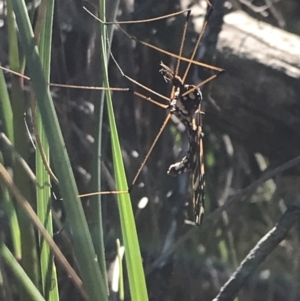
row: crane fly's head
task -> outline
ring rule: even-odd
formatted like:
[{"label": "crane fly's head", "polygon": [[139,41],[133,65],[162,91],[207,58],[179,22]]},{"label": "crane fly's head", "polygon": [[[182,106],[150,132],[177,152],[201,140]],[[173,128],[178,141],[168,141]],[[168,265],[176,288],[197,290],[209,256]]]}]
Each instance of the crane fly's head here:
[{"label": "crane fly's head", "polygon": [[179,87],[183,85],[182,79],[177,75],[175,75],[173,71],[167,66],[162,62],[160,64],[161,68],[162,67],[159,71],[162,75],[164,79],[166,82],[171,81],[174,86]]}]

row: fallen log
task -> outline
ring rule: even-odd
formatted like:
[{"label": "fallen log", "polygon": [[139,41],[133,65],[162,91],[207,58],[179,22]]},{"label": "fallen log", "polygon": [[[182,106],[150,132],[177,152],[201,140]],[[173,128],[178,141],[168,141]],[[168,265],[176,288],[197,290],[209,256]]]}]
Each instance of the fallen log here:
[{"label": "fallen log", "polygon": [[210,95],[220,108],[215,107],[211,102],[207,102],[206,114],[204,122],[211,126],[213,130],[229,134],[234,140],[238,141],[250,151],[259,152],[272,159],[284,161],[299,154],[300,144],[300,37],[254,19],[241,11],[236,11],[225,16],[222,30],[219,35],[217,46],[217,58],[216,65],[225,69],[226,73],[213,83]]}]

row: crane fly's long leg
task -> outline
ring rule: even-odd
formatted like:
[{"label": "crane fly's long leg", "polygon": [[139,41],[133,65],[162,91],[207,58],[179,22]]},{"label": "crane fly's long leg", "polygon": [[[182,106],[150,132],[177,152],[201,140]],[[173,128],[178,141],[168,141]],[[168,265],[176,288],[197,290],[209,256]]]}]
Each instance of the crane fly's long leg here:
[{"label": "crane fly's long leg", "polygon": [[[186,17],[185,23],[180,45],[179,54],[178,53],[179,57],[181,57],[182,56],[184,43],[188,26],[188,24],[190,16],[191,11],[189,11]],[[174,74],[177,76],[179,71],[180,62],[180,58],[179,59],[178,57]]]},{"label": "crane fly's long leg", "polygon": [[128,34],[124,29],[120,27],[120,29],[128,38],[132,39],[141,44],[150,48],[154,49],[159,52],[170,56],[180,60],[183,61],[206,68],[217,71],[224,71],[223,69],[212,65],[190,59],[190,58],[183,57],[173,53],[165,50],[146,42],[140,40],[135,37]]},{"label": "crane fly's long leg", "polygon": [[152,144],[149,150],[136,174],[129,188],[129,192],[130,192],[132,188],[139,176],[141,172],[153,149],[162,133],[171,117],[171,114],[169,113],[166,118],[161,127]]},{"label": "crane fly's long leg", "polygon": [[97,195],[102,195],[117,194],[130,193],[140,174],[152,151],[156,144],[158,140],[166,126],[169,120],[170,120],[171,114],[168,114],[152,144],[149,150],[141,164],[136,174],[129,187],[128,191],[110,191],[96,192],[79,195],[79,197],[87,197]]},{"label": "crane fly's long leg", "polygon": [[122,76],[126,78],[133,83],[138,86],[155,95],[160,97],[168,102],[169,102],[169,98],[149,88],[142,84],[130,77],[125,74],[118,63],[117,62],[112,53],[110,52],[112,60],[113,60],[120,72]]},{"label": "crane fly's long leg", "polygon": [[182,96],[185,96],[201,87],[202,86],[211,81],[224,72],[225,71],[220,71],[222,72],[219,72],[211,76],[205,80],[201,82],[192,88],[182,94]]},{"label": "crane fly's long leg", "polygon": [[82,86],[65,84],[53,83],[49,83],[49,86],[55,87],[68,88],[75,89],[92,90],[110,91],[122,92],[129,91],[129,88],[108,87],[90,86]]},{"label": "crane fly's long leg", "polygon": [[[191,11],[189,11],[186,16],[186,18],[184,24],[181,40],[180,45],[179,52],[178,54],[181,58],[183,49],[183,48],[186,35],[188,25],[190,16],[191,15]],[[177,62],[174,74],[176,75],[174,76],[178,75],[180,63],[180,58],[176,60],[178,61]]]},{"label": "crane fly's long leg", "polygon": [[[141,44],[156,50],[159,52],[163,53],[180,60],[185,61],[189,63],[201,66],[210,69],[218,71],[222,71],[223,69],[207,64],[189,59],[190,58],[181,57],[180,55],[164,50],[149,43],[140,40],[126,32],[122,27],[118,26],[120,24],[124,23],[132,24],[130,23],[135,23],[150,22],[166,18],[168,17],[177,15],[185,12],[189,12],[190,10],[189,9],[181,11],[177,13],[166,15],[162,17],[155,18],[144,20],[135,21],[115,22],[104,22],[85,8],[84,8],[91,16],[103,24],[106,24],[117,25],[122,32],[129,38],[132,39]],[[199,40],[198,45],[200,42]]]},{"label": "crane fly's long leg", "polygon": [[[49,83],[48,82],[49,86],[55,87],[68,88],[74,89],[93,90],[108,90],[112,91],[121,92],[132,91],[128,88],[127,88],[109,87],[109,88],[94,86],[81,86],[65,84],[53,83]],[[156,105],[164,109],[167,109],[168,105],[161,104],[160,102],[153,100],[153,99],[135,91],[132,92],[139,97],[144,99],[155,104]],[[167,101],[170,99],[148,88],[132,79],[127,76],[122,72],[123,77],[124,76],[128,79],[150,92],[156,95],[157,95]],[[0,65],[0,69],[1,69],[14,75],[16,75],[26,80],[31,81],[30,77],[24,75],[20,73],[13,71],[8,68],[1,66]]]},{"label": "crane fly's long leg", "polygon": [[134,91],[133,93],[139,97],[144,99],[164,109],[167,109],[168,107],[168,105],[161,104],[161,103],[156,101],[151,98],[144,95],[138,92]]},{"label": "crane fly's long leg", "polygon": [[78,197],[82,198],[98,195],[109,195],[114,194],[112,195],[121,194],[129,193],[130,192],[125,190],[123,191],[109,191],[95,192],[84,194],[78,195]]},{"label": "crane fly's long leg", "polygon": [[[212,10],[212,6],[209,0],[206,0],[211,9],[207,14],[205,18],[205,22],[197,42],[191,59],[180,56],[182,51],[181,49],[179,55],[165,50],[155,46],[151,44],[140,40],[126,32],[119,24],[133,24],[138,23],[151,22],[177,15],[181,14],[188,11],[185,27],[187,27],[188,19],[190,15],[190,9],[183,10],[179,12],[174,13],[159,17],[143,20],[134,21],[112,22],[104,22],[84,7],[85,10],[94,18],[103,24],[112,25],[117,25],[120,30],[129,38],[141,44],[150,48],[154,49],[159,52],[170,56],[182,61],[188,62],[189,64],[193,64],[207,68],[212,70],[219,71],[219,72],[224,71],[223,69],[212,65],[193,60],[194,56],[195,56],[196,50],[201,40],[206,27],[209,16]],[[182,42],[182,45],[185,38],[187,28],[184,28],[184,32]],[[178,71],[175,70],[175,74],[177,75]]]},{"label": "crane fly's long leg", "polygon": [[[207,4],[209,7],[209,9],[207,13],[206,14],[203,25],[196,43],[188,65],[183,77],[182,78],[183,82],[185,82],[187,76],[190,69],[192,63],[194,59],[199,46],[202,39],[208,23],[208,20],[211,14],[213,9],[211,3],[210,4],[209,0],[206,0]],[[210,69],[217,71],[222,71],[223,69],[216,67],[215,68],[217,69],[211,68]],[[214,67],[212,66],[210,65],[210,67]]]},{"label": "crane fly's long leg", "polygon": [[[48,83],[49,86],[54,87],[69,88],[73,89],[92,90],[106,90],[120,92],[128,91],[131,89],[127,88],[109,87],[109,88],[93,86],[81,86],[65,84],[53,83]],[[8,68],[1,66],[0,65],[0,69],[1,69],[5,71],[14,75],[16,75],[26,80],[31,81],[31,78],[20,73],[14,71]]]},{"label": "crane fly's long leg", "polygon": [[[179,57],[181,57],[182,56],[184,43],[188,26],[188,23],[191,11],[190,10],[187,14],[184,26],[184,29],[182,34],[181,43],[180,41]],[[177,77],[179,72],[180,62],[181,62],[180,58],[178,58],[173,77]],[[176,86],[173,83],[170,97],[170,99],[172,99],[174,98]],[[164,67],[163,63],[161,63],[161,64],[165,70],[167,70],[165,65]]]},{"label": "crane fly's long leg", "polygon": [[176,12],[162,16],[158,17],[151,18],[149,19],[139,20],[121,21],[105,22],[99,18],[90,11],[85,7],[83,7],[84,10],[94,18],[101,23],[105,25],[117,25],[117,26],[121,24],[142,24],[150,22],[158,21],[159,20],[166,19],[170,17],[174,17],[183,13],[188,12],[188,13],[192,10],[188,9],[185,9],[178,12]]}]

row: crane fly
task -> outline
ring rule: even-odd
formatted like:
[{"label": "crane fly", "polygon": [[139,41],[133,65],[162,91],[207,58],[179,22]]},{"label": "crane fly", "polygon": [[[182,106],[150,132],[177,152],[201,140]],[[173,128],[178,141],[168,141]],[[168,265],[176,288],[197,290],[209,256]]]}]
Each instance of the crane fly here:
[{"label": "crane fly", "polygon": [[[220,73],[224,71],[220,68],[201,63],[201,66],[206,67],[217,72],[205,80],[196,85],[191,85],[185,84],[186,78],[194,59],[196,52],[201,40],[207,24],[208,19],[212,11],[212,7],[209,1],[207,2],[209,8],[201,31],[190,59],[182,57],[183,46],[187,28],[188,21],[190,14],[188,11],[183,33],[179,52],[179,56],[157,48],[157,47],[145,42],[137,40],[136,38],[129,36],[131,38],[146,46],[176,58],[177,62],[176,67],[174,72],[162,62],[160,71],[166,81],[170,81],[172,85],[172,90],[168,102],[169,113],[143,162],[133,181],[134,184],[141,170],[149,156],[152,150],[170,117],[170,113],[176,115],[183,123],[187,129],[189,140],[189,148],[187,154],[181,161],[171,165],[167,173],[174,176],[188,171],[192,171],[192,182],[193,198],[194,220],[197,225],[201,224],[204,212],[205,184],[204,176],[205,172],[204,164],[203,149],[202,114],[201,108],[202,102],[202,94],[200,90],[201,86],[215,78]],[[181,61],[187,61],[188,65],[182,78],[178,75],[179,67]],[[135,83],[137,83],[128,77],[127,78]]]},{"label": "crane fly", "polygon": [[[212,11],[212,6],[209,0],[206,0],[209,9],[207,11],[202,28],[200,32],[191,56],[187,58],[182,55],[184,42],[187,31],[191,10],[186,10],[156,18],[145,20],[122,22],[104,22],[93,15],[96,19],[105,24],[117,25],[124,34],[129,38],[144,46],[155,50],[176,60],[174,71],[162,62],[160,72],[166,81],[171,82],[172,86],[171,92],[169,96],[163,95],[151,89],[125,74],[113,56],[111,55],[122,76],[135,85],[151,93],[154,97],[158,97],[165,103],[163,103],[136,91],[132,91],[135,95],[169,111],[158,133],[150,147],[131,183],[130,187],[128,191],[106,191],[96,192],[80,195],[80,197],[86,197],[99,194],[114,194],[127,193],[131,191],[152,151],[170,119],[172,114],[176,115],[186,127],[189,139],[189,148],[187,154],[181,161],[171,165],[167,173],[175,176],[184,172],[191,171],[192,175],[193,204],[195,221],[197,225],[201,224],[202,218],[204,211],[204,199],[205,195],[204,190],[205,186],[204,175],[203,143],[202,120],[202,113],[201,109],[202,103],[202,95],[200,87],[216,78],[224,69],[201,62],[195,60],[196,53],[201,41],[206,28],[209,17]],[[164,50],[156,46],[138,39],[127,33],[121,26],[122,23],[135,23],[150,22],[174,16],[184,12],[187,13],[180,45],[179,53],[177,54]],[[213,74],[196,85],[189,85],[185,83],[192,64],[212,70]],[[107,88],[85,86],[81,87],[57,84],[49,84],[60,87],[99,90],[104,90]],[[187,66],[182,77],[178,75],[181,62],[185,62]],[[121,91],[128,91],[128,89],[120,88],[113,88],[110,90]]]}]

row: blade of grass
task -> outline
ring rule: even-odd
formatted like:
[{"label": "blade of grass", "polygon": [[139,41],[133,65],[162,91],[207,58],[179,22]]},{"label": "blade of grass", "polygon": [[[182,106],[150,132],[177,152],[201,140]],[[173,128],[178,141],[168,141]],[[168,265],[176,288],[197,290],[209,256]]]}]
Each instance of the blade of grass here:
[{"label": "blade of grass", "polygon": [[[13,143],[16,150],[24,160],[28,162],[29,154],[29,149],[28,138],[24,122],[25,103],[22,89],[23,81],[16,76],[12,76],[11,81],[12,85],[11,92],[11,102],[13,114],[14,139]],[[37,253],[36,238],[33,227],[30,221],[23,211],[16,206],[19,224],[21,231],[20,241],[22,254],[21,256],[22,266],[36,286],[38,286],[40,282],[39,275],[38,255]],[[20,59],[19,42],[17,35],[17,30],[14,15],[12,9],[12,4],[10,0],[7,0],[7,20],[8,32],[9,54],[9,63],[12,70],[22,73],[23,67]],[[16,184],[28,200],[33,201],[32,194],[30,187],[30,182],[23,168],[17,160],[13,160],[13,168],[14,180]],[[28,298],[25,293],[20,293],[22,301]]]},{"label": "blade of grass", "polygon": [[[93,95],[95,107],[95,112],[94,114],[96,122],[95,133],[94,131],[95,142],[93,148],[92,180],[92,191],[101,191],[101,163],[102,131],[103,119],[104,101],[105,93],[96,91]],[[91,203],[91,233],[95,249],[98,259],[99,266],[107,284],[106,272],[105,251],[103,230],[102,203],[101,195],[93,196],[93,200]],[[103,68],[103,61],[105,62],[105,66],[107,66],[109,57],[106,50],[106,41],[104,40],[105,44],[104,47],[100,47],[100,60],[98,60]],[[99,0],[99,14],[104,17],[105,15],[105,0]],[[102,79],[104,76],[103,74],[96,78],[93,84],[101,86],[103,82]],[[118,9],[118,3],[107,13],[111,16],[116,14]],[[100,44],[103,43],[103,34],[100,35]],[[110,2],[120,2],[115,0]],[[101,28],[99,32],[103,32]]]},{"label": "blade of grass", "polygon": [[[11,232],[11,237],[13,244],[15,257],[19,260],[21,259],[21,253],[20,236],[21,236],[19,224],[15,207],[13,203],[12,198],[7,189],[7,187],[0,182],[2,193],[1,198],[2,196],[1,207],[4,206],[0,210],[4,210],[8,219]],[[0,164],[3,163],[3,159],[2,152],[0,152]]]},{"label": "blade of grass", "polygon": [[1,119],[3,122],[4,131],[9,139],[9,140],[13,142],[14,141],[13,128],[13,115],[10,101],[3,72],[0,68],[0,106],[1,108],[0,113]]},{"label": "blade of grass", "polygon": [[[0,68],[0,118],[3,122],[4,131],[9,139],[10,141],[14,141],[13,122],[13,114],[4,76],[2,71]],[[13,243],[15,256],[19,259],[21,258],[21,245],[20,230],[16,212],[15,207],[9,194],[6,188],[3,185],[3,196],[5,209],[8,217],[11,233],[11,238]],[[1,152],[0,155],[0,162],[4,163],[4,159]]]},{"label": "blade of grass", "polygon": [[[101,191],[101,160],[102,134],[103,116],[105,93],[102,91],[100,96],[96,92],[95,99],[95,116],[97,127],[95,127],[95,135],[94,133],[95,140],[93,152],[94,156],[92,172],[92,191]],[[96,195],[91,203],[92,210],[91,211],[91,223],[93,226],[91,229],[91,233],[101,272],[102,270],[107,283],[106,274],[105,249],[104,242],[102,214],[102,206],[101,195]],[[113,34],[113,29],[112,25],[107,31],[103,24],[100,24],[100,29],[101,35],[100,44],[104,46],[99,48],[101,49],[100,53],[101,58],[100,60],[102,71],[101,79],[96,80],[96,85],[102,85],[103,83],[102,78],[106,77],[103,70],[108,65],[109,53],[106,48],[110,46]],[[109,1],[110,9],[107,11],[105,4],[105,0],[99,0],[99,15],[104,19],[107,15],[109,19],[113,18],[114,19],[118,11],[119,0]],[[107,41],[102,38],[107,36],[106,32],[108,32],[109,40],[107,47]]]},{"label": "blade of grass", "polygon": [[[148,300],[148,295],[146,285],[145,277],[142,264],[142,260],[140,250],[133,212],[129,193],[124,194],[118,194],[118,204],[121,223],[122,233],[125,249],[125,255],[128,274],[131,297],[133,301],[141,300],[144,301]],[[117,190],[128,191],[128,187],[123,162],[114,114],[110,90],[106,92],[106,97],[110,129],[111,133],[112,150],[113,154],[114,170]],[[107,71],[106,69],[104,80],[104,85],[109,86]],[[103,40],[107,39],[104,35]],[[105,44],[105,42],[101,44]]]},{"label": "blade of grass", "polygon": [[7,247],[0,239],[0,254],[3,258],[4,261],[11,270],[15,276],[18,281],[22,286],[27,293],[28,296],[30,296],[30,300],[37,301],[45,301],[45,300],[39,291],[28,276],[27,274],[16,260]]},{"label": "blade of grass", "polygon": [[81,203],[78,197],[78,192],[59,124],[52,99],[43,72],[37,48],[35,45],[34,37],[26,8],[25,2],[20,0],[12,0],[12,2],[20,35],[20,39],[26,58],[29,74],[32,80],[32,85],[41,115],[51,151],[51,153],[55,154],[52,158],[54,166],[60,185],[60,190],[67,213],[68,222],[72,233],[76,257],[84,284],[89,296],[89,300],[108,300],[105,282],[100,271],[99,267],[95,262],[95,253],[91,238]]},{"label": "blade of grass", "polygon": [[12,178],[9,173],[1,163],[0,166],[0,178],[10,193],[18,203],[18,204],[23,210],[23,211],[31,221],[38,231],[49,245],[51,248],[52,252],[56,257],[56,261],[60,263],[67,273],[84,298],[87,299],[87,295],[83,288],[82,282],[75,271],[71,266],[64,256],[59,248],[55,243],[53,239],[49,234],[28,201],[24,197],[20,191],[15,185]]},{"label": "blade of grass", "polygon": [[[51,209],[51,180],[43,161],[41,151],[45,154],[46,159],[48,163],[50,162],[49,147],[41,116],[39,111],[36,107],[36,102],[32,94],[33,109],[37,114],[32,113],[33,120],[36,116],[36,121],[33,122],[36,127],[36,133],[38,133],[37,142],[39,140],[41,148],[37,146],[36,153],[36,178],[37,184],[36,188],[37,200],[37,212],[40,219],[50,235],[53,236],[53,227]],[[35,33],[36,43],[39,39],[39,51],[46,81],[50,82],[50,66],[51,54],[52,32],[54,5],[54,0],[43,0],[40,5],[36,24]],[[49,246],[41,235],[39,237],[40,251],[41,278],[43,293],[49,301],[59,300],[58,284],[55,265],[53,261],[53,256],[51,253]]]},{"label": "blade of grass", "polygon": [[[133,301],[142,300],[144,301],[148,300],[148,296],[143,268],[142,261],[138,239],[129,193],[125,194],[118,194],[118,205],[121,222],[122,234],[125,248],[125,252],[131,297]],[[109,122],[111,133],[111,138],[116,186],[117,190],[128,191],[128,187],[123,162],[114,115],[111,95],[110,91],[106,91],[106,97],[108,112]],[[103,54],[107,54],[107,49],[104,48],[107,43],[106,39],[107,35],[106,28],[102,23],[101,30]],[[104,58],[102,61],[103,67],[103,72],[104,86],[109,87],[107,68],[107,63]],[[105,15],[101,17],[104,19]]]},{"label": "blade of grass", "polygon": [[[142,264],[142,260],[140,250],[134,217],[129,193],[125,194],[118,194],[118,204],[121,223],[122,233],[125,249],[125,255],[130,287],[131,297],[133,301],[141,300],[143,301],[148,300],[148,295],[146,285],[145,277]],[[107,98],[109,122],[110,125],[113,155],[115,177],[116,179],[116,186],[117,190],[127,191],[128,187],[123,162],[121,152],[113,110],[111,98]]]}]

